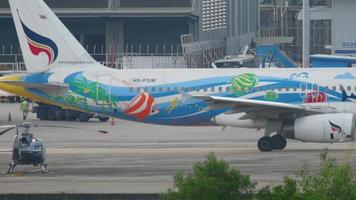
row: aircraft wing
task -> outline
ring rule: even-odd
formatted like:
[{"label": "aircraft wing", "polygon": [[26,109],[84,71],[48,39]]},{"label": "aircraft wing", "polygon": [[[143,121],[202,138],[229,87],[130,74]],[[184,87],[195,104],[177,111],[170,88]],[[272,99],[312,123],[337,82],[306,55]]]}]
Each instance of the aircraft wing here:
[{"label": "aircraft wing", "polygon": [[336,108],[324,105],[320,106],[317,105],[293,104],[274,102],[257,100],[226,97],[200,95],[196,95],[191,97],[202,100],[208,103],[209,105],[207,109],[210,110],[222,109],[226,108],[228,109],[224,114],[246,113],[241,119],[255,119],[259,118],[276,119],[280,119],[293,118],[304,115],[308,114],[310,115],[314,114],[329,113],[333,113],[337,112]]}]

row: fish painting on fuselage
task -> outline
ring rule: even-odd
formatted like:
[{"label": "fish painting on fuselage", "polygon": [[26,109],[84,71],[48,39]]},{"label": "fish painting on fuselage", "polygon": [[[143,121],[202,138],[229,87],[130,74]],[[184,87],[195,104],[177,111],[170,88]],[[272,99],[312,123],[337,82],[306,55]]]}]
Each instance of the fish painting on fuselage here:
[{"label": "fish painting on fuselage", "polygon": [[[69,86],[69,92],[61,96],[52,96],[45,92],[38,90],[32,90],[39,97],[65,106],[78,108],[84,111],[95,112],[116,117],[143,122],[170,125],[212,125],[211,119],[216,115],[223,113],[227,109],[206,110],[208,104],[204,101],[188,97],[196,95],[212,95],[225,97],[251,99],[263,101],[271,101],[271,97],[275,102],[298,104],[310,103],[343,102],[342,92],[333,90],[336,85],[319,82],[318,78],[319,72],[308,72],[309,77],[298,80],[287,78],[292,74],[290,69],[277,69],[255,70],[257,73],[251,73],[252,69],[224,70],[220,69],[192,70],[181,69],[175,71],[171,82],[164,77],[172,77],[172,70],[115,70],[108,75],[104,74],[97,76],[97,72],[84,72],[68,73],[62,81]],[[154,84],[138,84],[133,82],[139,73],[152,75],[156,80]],[[42,74],[42,83],[49,84],[51,79],[59,81],[56,74]],[[31,83],[33,79],[38,79],[39,73],[22,77],[23,82]],[[324,70],[325,78],[327,74],[330,78],[323,81],[332,82],[335,75],[335,70]],[[131,78],[124,72],[129,72],[136,75]],[[119,79],[116,77],[124,77]]]},{"label": "fish painting on fuselage", "polygon": [[[194,126],[209,125],[227,126],[258,129],[265,129],[265,136],[259,140],[258,146],[261,151],[267,151],[284,149],[287,143],[286,138],[304,141],[333,143],[349,141],[354,138],[355,129],[353,124],[356,107],[352,101],[356,87],[356,70],[351,68],[304,69],[300,68],[286,69],[279,68],[265,69],[248,68],[228,69],[155,69],[121,70],[108,68],[95,61],[44,2],[40,0],[10,0],[10,5],[28,74],[8,76],[0,78],[0,89],[32,99],[36,101],[82,111],[140,122],[167,125]],[[341,128],[345,134],[336,134],[331,138],[329,129],[333,129],[329,122]],[[314,124],[324,124],[317,132],[312,129]]]}]

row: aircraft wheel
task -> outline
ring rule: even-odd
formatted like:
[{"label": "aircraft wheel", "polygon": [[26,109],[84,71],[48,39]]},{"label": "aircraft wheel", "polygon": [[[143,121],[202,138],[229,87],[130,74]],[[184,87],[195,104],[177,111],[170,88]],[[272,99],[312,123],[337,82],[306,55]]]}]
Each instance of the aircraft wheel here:
[{"label": "aircraft wheel", "polygon": [[273,142],[271,137],[268,137],[267,136],[260,138],[258,141],[258,147],[261,152],[271,152],[273,149]]},{"label": "aircraft wheel", "polygon": [[78,117],[78,118],[80,122],[88,122],[90,119],[91,118],[89,114],[85,113],[80,113]]},{"label": "aircraft wheel", "polygon": [[287,141],[286,138],[281,135],[275,135],[270,139],[272,139],[273,149],[279,150],[283,150],[287,145]]},{"label": "aircraft wheel", "polygon": [[109,117],[99,117],[98,119],[102,122],[107,122],[109,119]]}]

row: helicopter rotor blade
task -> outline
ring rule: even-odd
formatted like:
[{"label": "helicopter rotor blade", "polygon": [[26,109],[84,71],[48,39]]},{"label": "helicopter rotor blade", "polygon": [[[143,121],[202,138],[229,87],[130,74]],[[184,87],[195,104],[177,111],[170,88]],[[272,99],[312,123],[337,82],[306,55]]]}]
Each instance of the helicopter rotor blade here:
[{"label": "helicopter rotor blade", "polygon": [[10,131],[16,128],[16,126],[14,125],[8,125],[6,126],[0,126],[0,129],[6,129],[2,131],[0,131],[0,136],[1,136]]},{"label": "helicopter rotor blade", "polygon": [[92,132],[96,132],[98,134],[107,134],[110,132],[103,130],[96,130],[81,128],[67,126],[63,126],[49,125],[35,125],[35,127],[40,128],[60,128],[69,129],[80,130]]}]

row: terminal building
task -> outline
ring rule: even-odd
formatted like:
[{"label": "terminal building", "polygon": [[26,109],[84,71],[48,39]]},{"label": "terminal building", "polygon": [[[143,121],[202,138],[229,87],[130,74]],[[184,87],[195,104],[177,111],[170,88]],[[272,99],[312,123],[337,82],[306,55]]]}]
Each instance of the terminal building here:
[{"label": "terminal building", "polygon": [[[153,55],[162,58],[168,55],[175,55],[181,61],[180,66],[197,67],[207,67],[212,60],[230,54],[236,54],[243,45],[250,44],[258,34],[258,0],[44,0],[55,12],[69,29],[89,52],[99,61],[114,64],[125,64],[129,56],[141,56],[135,60],[147,63],[147,57]],[[21,62],[20,50],[10,12],[8,1],[0,1],[0,63]],[[151,65],[157,65],[156,61]]]},{"label": "terminal building", "polygon": [[[310,0],[311,12],[311,54],[326,54],[356,56],[356,27],[353,21],[356,17],[355,9],[356,7],[356,0]],[[288,54],[297,61],[301,62],[302,46],[302,22],[303,18],[302,7],[302,0],[263,0],[260,6],[261,25],[260,35],[266,37],[291,37],[292,39],[290,43],[284,45],[286,53]]]}]

